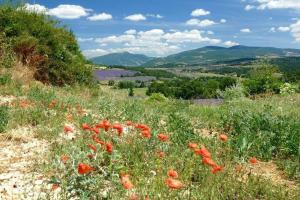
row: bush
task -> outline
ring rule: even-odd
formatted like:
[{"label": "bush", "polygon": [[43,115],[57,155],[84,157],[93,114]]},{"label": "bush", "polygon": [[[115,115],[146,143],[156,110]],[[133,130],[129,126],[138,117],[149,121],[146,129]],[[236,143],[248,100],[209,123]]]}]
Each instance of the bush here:
[{"label": "bush", "polygon": [[6,106],[0,106],[0,133],[4,132],[8,123],[9,119],[8,107]]},{"label": "bush", "polygon": [[281,85],[280,88],[280,94],[283,95],[293,94],[296,93],[297,88],[289,83],[285,83]]},{"label": "bush", "polygon": [[33,13],[20,8],[9,6],[0,6],[0,31],[5,35],[6,39],[5,43],[7,46],[11,46],[16,56],[24,65],[31,66],[35,73],[34,78],[44,83],[49,83],[55,85],[60,85],[79,83],[90,84],[92,81],[92,69],[90,65],[86,65],[86,61],[81,53],[76,40],[72,32],[61,26],[58,22],[43,14]]},{"label": "bush", "polygon": [[230,101],[232,100],[244,98],[246,96],[246,92],[242,85],[242,84],[239,83],[231,87],[225,89],[224,91],[218,90],[218,95],[226,101]]},{"label": "bush", "polygon": [[120,81],[118,84],[118,88],[121,89],[127,89],[135,87],[135,86],[134,82],[130,81]]}]

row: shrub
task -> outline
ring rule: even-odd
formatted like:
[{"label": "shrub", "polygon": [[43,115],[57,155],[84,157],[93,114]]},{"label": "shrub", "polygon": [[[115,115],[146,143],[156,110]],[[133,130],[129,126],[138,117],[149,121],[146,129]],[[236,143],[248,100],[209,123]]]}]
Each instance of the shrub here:
[{"label": "shrub", "polygon": [[88,84],[92,82],[92,69],[90,65],[86,65],[86,61],[81,53],[76,40],[72,32],[61,26],[58,22],[43,14],[33,13],[20,8],[9,6],[0,6],[0,31],[8,38],[10,42],[5,42],[6,46],[11,46],[18,59],[25,65],[31,66],[35,73],[34,78],[44,83],[49,83],[55,85],[61,85],[79,83]]},{"label": "shrub", "polygon": [[297,88],[289,83],[285,83],[281,85],[280,88],[280,94],[283,95],[293,94],[295,93]]},{"label": "shrub", "polygon": [[134,82],[130,81],[120,81],[118,84],[118,88],[121,89],[127,89],[135,87],[135,86]]},{"label": "shrub", "polygon": [[4,132],[8,123],[9,118],[8,107],[6,106],[0,106],[0,133]]},{"label": "shrub", "polygon": [[224,101],[229,101],[237,99],[244,98],[246,96],[246,92],[242,84],[240,83],[239,83],[235,85],[225,89],[224,91],[218,90],[218,95],[222,98],[226,100]]}]

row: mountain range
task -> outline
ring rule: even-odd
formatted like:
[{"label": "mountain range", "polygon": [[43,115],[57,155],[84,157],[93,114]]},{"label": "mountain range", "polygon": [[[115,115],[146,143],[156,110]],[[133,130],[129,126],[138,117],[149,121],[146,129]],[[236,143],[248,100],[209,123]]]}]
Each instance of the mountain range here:
[{"label": "mountain range", "polygon": [[227,48],[216,46],[208,46],[171,55],[166,57],[154,58],[139,54],[132,54],[127,52],[110,54],[93,58],[92,57],[91,61],[96,64],[112,65],[129,66],[138,66],[153,67],[157,66],[178,65],[200,65],[217,64],[228,63],[236,61],[251,60],[256,59],[262,57],[269,57],[273,58],[284,57],[295,57],[300,56],[300,49],[286,49],[270,47],[252,47],[239,45]]}]

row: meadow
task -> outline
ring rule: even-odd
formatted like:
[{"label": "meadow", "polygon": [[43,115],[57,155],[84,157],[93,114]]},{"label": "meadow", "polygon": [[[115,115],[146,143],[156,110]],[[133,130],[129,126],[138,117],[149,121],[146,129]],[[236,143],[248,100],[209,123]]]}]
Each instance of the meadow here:
[{"label": "meadow", "polygon": [[119,90],[101,86],[91,88],[79,86],[56,88],[33,83],[28,87],[23,87],[12,82],[0,87],[1,95],[17,97],[11,103],[1,106],[1,117],[6,119],[5,112],[9,117],[7,124],[1,125],[5,131],[0,135],[10,137],[5,134],[19,127],[29,127],[34,129],[36,138],[48,141],[52,146],[35,170],[48,179],[47,184],[53,185],[42,197],[49,199],[54,191],[59,191],[59,199],[228,199],[295,199],[299,197],[300,166],[299,146],[300,126],[299,119],[300,95],[274,96],[255,100],[245,99],[237,99],[218,106],[200,106],[177,100],[168,99],[155,95],[143,99],[129,98]]}]

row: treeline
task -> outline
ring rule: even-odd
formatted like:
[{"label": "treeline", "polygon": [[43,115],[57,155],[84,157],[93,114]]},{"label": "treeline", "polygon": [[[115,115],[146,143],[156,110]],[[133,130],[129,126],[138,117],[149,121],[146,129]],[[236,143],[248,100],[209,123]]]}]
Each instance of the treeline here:
[{"label": "treeline", "polygon": [[202,77],[195,79],[176,79],[168,80],[161,82],[153,82],[148,88],[146,94],[150,95],[153,93],[161,93],[168,97],[176,98],[181,99],[185,99],[208,98],[217,98],[217,90],[225,90],[225,88],[232,86],[236,84],[236,79],[229,77]]}]

